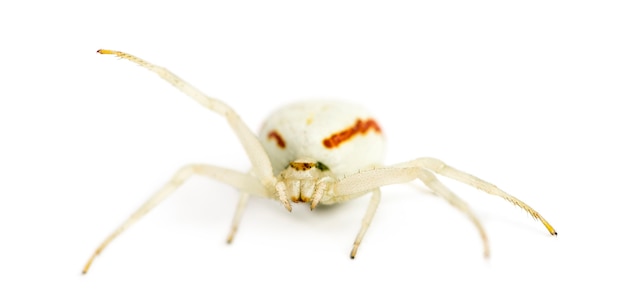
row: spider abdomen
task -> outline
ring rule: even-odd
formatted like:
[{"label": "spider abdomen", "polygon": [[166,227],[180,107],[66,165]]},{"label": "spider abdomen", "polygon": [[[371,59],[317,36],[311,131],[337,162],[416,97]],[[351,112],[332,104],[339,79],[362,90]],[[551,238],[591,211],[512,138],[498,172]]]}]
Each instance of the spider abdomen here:
[{"label": "spider abdomen", "polygon": [[277,110],[268,117],[260,132],[259,138],[271,161],[275,175],[283,170],[293,161],[300,158],[309,158],[321,163],[337,176],[352,173],[381,164],[384,152],[384,140],[381,127],[368,111],[357,105],[327,101],[306,101],[287,105]]}]

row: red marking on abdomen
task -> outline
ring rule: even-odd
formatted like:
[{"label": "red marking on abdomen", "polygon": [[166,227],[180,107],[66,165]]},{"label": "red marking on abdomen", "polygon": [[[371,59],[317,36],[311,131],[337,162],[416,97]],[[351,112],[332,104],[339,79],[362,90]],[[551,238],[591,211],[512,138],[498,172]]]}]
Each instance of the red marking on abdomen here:
[{"label": "red marking on abdomen", "polygon": [[286,143],[278,132],[274,130],[271,130],[268,135],[268,139],[275,139],[278,146],[278,147],[283,148],[287,147],[286,146]]},{"label": "red marking on abdomen", "polygon": [[337,147],[343,143],[347,141],[357,134],[367,134],[369,130],[373,130],[376,132],[380,133],[381,131],[380,127],[374,119],[368,119],[364,120],[358,119],[357,120],[354,125],[342,131],[333,134],[329,137],[323,140],[323,145],[327,148],[331,149]]}]

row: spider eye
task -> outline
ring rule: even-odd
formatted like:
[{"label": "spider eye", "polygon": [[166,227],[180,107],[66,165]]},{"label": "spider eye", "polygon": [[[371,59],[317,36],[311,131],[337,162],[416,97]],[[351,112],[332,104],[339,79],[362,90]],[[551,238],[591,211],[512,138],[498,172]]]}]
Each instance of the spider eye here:
[{"label": "spider eye", "polygon": [[294,161],[290,163],[289,164],[286,168],[292,168],[299,171],[304,171],[308,170],[312,168],[316,168],[320,170],[321,171],[328,171],[329,169],[326,165],[320,162],[308,162]]},{"label": "spider eye", "polygon": [[317,162],[315,166],[317,168],[322,171],[328,171],[329,169],[326,165],[320,162]]}]

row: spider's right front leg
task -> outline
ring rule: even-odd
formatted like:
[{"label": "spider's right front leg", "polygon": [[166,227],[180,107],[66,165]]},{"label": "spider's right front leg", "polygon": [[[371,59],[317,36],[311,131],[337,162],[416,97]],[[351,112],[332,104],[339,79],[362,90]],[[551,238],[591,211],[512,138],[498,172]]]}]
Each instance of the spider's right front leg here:
[{"label": "spider's right front leg", "polygon": [[240,204],[238,210],[242,207],[241,202],[246,200],[249,194],[265,197],[268,197],[269,193],[267,189],[260,183],[256,177],[228,169],[210,165],[198,164],[191,164],[181,168],[170,180],[170,181],[159,190],[141,206],[125,221],[104,240],[94,252],[85,265],[81,273],[86,274],[95,258],[118,236],[142,217],[154,208],[184,183],[193,175],[199,175],[209,177],[230,185],[242,191],[246,199],[240,200]]},{"label": "spider's right front leg", "polygon": [[276,184],[276,179],[273,174],[273,171],[270,160],[257,137],[230,106],[220,100],[208,96],[164,67],[158,66],[151,63],[138,57],[119,51],[101,49],[96,52],[103,54],[111,54],[123,59],[131,61],[157,74],[163,79],[205,107],[226,118],[229,124],[237,136],[253,166],[253,172],[265,187],[267,189],[274,189]]}]

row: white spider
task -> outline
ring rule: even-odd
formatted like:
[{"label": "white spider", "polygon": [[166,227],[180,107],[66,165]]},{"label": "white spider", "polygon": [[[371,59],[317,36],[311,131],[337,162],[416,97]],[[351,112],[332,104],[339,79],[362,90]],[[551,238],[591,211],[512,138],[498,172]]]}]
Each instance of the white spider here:
[{"label": "white spider", "polygon": [[436,178],[435,173],[456,180],[505,199],[528,212],[533,217],[540,220],[552,235],[557,234],[553,227],[537,212],[528,205],[491,184],[476,177],[453,168],[434,158],[422,158],[386,167],[380,167],[384,142],[378,123],[363,109],[353,105],[316,101],[287,105],[270,116],[257,137],[231,108],[223,102],[205,95],[166,69],[152,64],[134,56],[119,51],[97,50],[102,54],[112,54],[136,63],[154,72],[171,84],[207,108],[225,117],[244,148],[252,164],[252,171],[248,174],[211,165],[193,164],[182,167],[169,182],[149,199],[120,226],[101,243],[84,267],[83,274],[88,271],[94,259],[112,240],[156,206],[193,175],[202,175],[227,183],[240,190],[241,194],[227,241],[232,242],[246,204],[250,195],[277,199],[290,212],[292,202],[310,203],[311,211],[319,204],[330,205],[371,193],[370,203],[350,255],[353,259],[380,202],[380,187],[419,179],[437,194],[468,216],[480,233],[483,242],[484,256],[488,258],[489,248],[485,231],[466,203],[446,187]]}]

